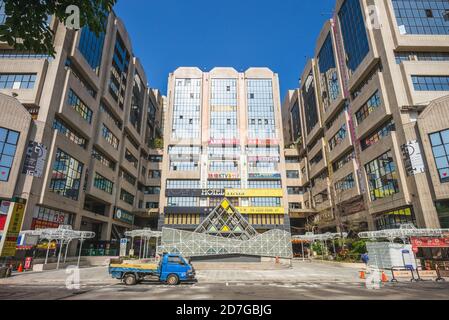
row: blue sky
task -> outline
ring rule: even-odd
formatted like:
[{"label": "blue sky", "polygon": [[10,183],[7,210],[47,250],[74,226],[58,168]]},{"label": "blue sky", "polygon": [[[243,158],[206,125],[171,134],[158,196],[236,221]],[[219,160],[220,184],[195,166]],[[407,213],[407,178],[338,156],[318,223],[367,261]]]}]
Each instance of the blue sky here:
[{"label": "blue sky", "polygon": [[233,67],[239,71],[243,71],[252,66],[258,67],[267,66],[279,74],[281,85],[281,97],[285,96],[287,90],[297,87],[299,77],[308,57],[313,56],[316,40],[324,22],[331,17],[335,0],[230,0],[224,1],[208,0],[119,0],[114,10],[124,21],[132,40],[134,54],[139,57],[146,71],[150,86],[166,92],[168,74],[181,66],[196,66],[207,71],[216,66]]}]

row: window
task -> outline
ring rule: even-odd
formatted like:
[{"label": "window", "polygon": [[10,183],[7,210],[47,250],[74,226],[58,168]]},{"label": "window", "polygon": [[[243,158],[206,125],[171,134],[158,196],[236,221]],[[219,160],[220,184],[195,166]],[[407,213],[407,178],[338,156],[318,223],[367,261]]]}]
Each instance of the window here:
[{"label": "window", "polygon": [[159,207],[159,203],[157,202],[146,202],[146,209],[158,209]]},{"label": "window", "polygon": [[83,148],[87,148],[87,140],[78,133],[62,120],[57,118],[56,117],[53,123],[53,129],[58,131],[61,134],[68,138],[69,140]]},{"label": "window", "polygon": [[449,52],[395,52],[396,63],[399,64],[404,61],[449,61]]},{"label": "window", "polygon": [[[201,117],[201,89],[202,79],[177,79],[176,82],[174,97],[173,115],[172,136],[173,139],[194,139],[200,137]],[[191,94],[193,94],[193,99],[191,95]]]},{"label": "window", "polygon": [[112,133],[106,125],[102,124],[102,135],[107,142],[115,149],[118,150],[119,145],[119,141],[117,137]]},{"label": "window", "polygon": [[15,131],[0,127],[0,182],[8,182],[10,174],[11,169],[13,164],[19,138],[20,133]]},{"label": "window", "polygon": [[161,190],[161,188],[159,187],[145,187],[144,190],[144,194],[149,195],[159,195]]},{"label": "window", "polygon": [[356,152],[352,151],[339,158],[333,165],[333,169],[335,173],[345,165],[354,159],[355,159],[355,153]]},{"label": "window", "polygon": [[313,130],[319,119],[318,116],[318,108],[316,99],[315,88],[315,81],[311,70],[307,78],[302,89],[302,93],[304,104],[304,108],[305,112],[304,112],[306,123],[307,135]]},{"label": "window", "polygon": [[121,189],[120,197],[120,201],[121,200],[127,203],[132,206],[134,205],[134,201],[135,197],[130,193],[123,189]]},{"label": "window", "polygon": [[5,13],[5,2],[3,0],[1,1],[0,2],[0,24],[4,24],[6,20],[6,16],[7,17]]},{"label": "window", "polygon": [[167,184],[166,188],[169,189],[201,189],[200,186],[200,180],[167,180]]},{"label": "window", "polygon": [[[52,57],[46,54],[36,54],[32,52],[26,51],[20,51],[8,49],[2,49],[4,50],[0,50],[0,58],[3,59],[47,59],[51,61]],[[0,10],[0,25],[1,23],[1,8]],[[0,4],[0,8],[1,6],[3,4]]]},{"label": "window", "polygon": [[315,165],[319,163],[323,160],[323,154],[321,150],[317,155],[310,160],[310,166]]},{"label": "window", "polygon": [[248,95],[247,103],[248,113],[248,136],[251,140],[253,138],[262,139],[273,139],[277,138],[273,95],[272,80],[270,79],[248,79],[246,84]]},{"label": "window", "polygon": [[132,95],[132,99],[131,104],[129,121],[137,131],[140,134],[142,120],[143,108],[145,89],[145,87],[137,71],[134,76],[134,81]]},{"label": "window", "polygon": [[138,167],[138,159],[127,149],[126,148],[125,155],[125,159],[130,163],[136,168]]},{"label": "window", "polygon": [[285,157],[285,162],[288,163],[296,164],[300,163],[300,161],[298,157]]},{"label": "window", "polygon": [[73,107],[78,114],[90,124],[92,123],[93,112],[92,111],[75,93],[71,88],[69,91],[68,97],[68,101],[69,105]]},{"label": "window", "polygon": [[210,139],[237,139],[239,135],[237,120],[237,79],[211,79],[211,86],[210,109]]},{"label": "window", "polygon": [[303,188],[299,187],[287,187],[287,193],[290,195],[301,195],[305,193]]},{"label": "window", "polygon": [[376,91],[362,107],[356,112],[355,117],[356,115],[357,124],[359,125],[373,112],[381,105],[381,100],[380,95],[378,91]]},{"label": "window", "polygon": [[393,120],[390,120],[385,124],[380,127],[376,132],[370,135],[366,138],[361,140],[361,147],[363,151],[367,149],[378,142],[386,137],[390,136],[391,132],[396,130],[395,129],[395,124]]},{"label": "window", "polygon": [[237,189],[241,188],[241,181],[237,180],[209,180],[208,183],[208,188],[215,189]]},{"label": "window", "polygon": [[249,198],[250,205],[254,207],[280,207],[281,205],[281,198]]},{"label": "window", "polygon": [[200,198],[198,197],[168,197],[168,206],[171,207],[198,207],[200,203]]},{"label": "window", "polygon": [[389,197],[395,194],[399,193],[398,177],[396,171],[396,166],[394,162],[392,153],[393,152],[389,151],[376,159],[365,165],[366,172],[370,191],[371,200],[373,201],[384,198]]},{"label": "window", "polygon": [[161,171],[159,170],[150,170],[149,173],[148,178],[152,179],[156,179],[161,178]]},{"label": "window", "polygon": [[449,91],[449,76],[412,76],[412,80],[414,87],[415,91]]},{"label": "window", "polygon": [[329,141],[329,148],[331,152],[332,150],[343,142],[347,135],[347,131],[346,124],[343,124],[343,125],[338,131]]},{"label": "window", "polygon": [[332,102],[336,100],[340,94],[340,90],[339,79],[335,61],[331,34],[329,33],[318,55],[318,64],[320,76],[321,90],[322,101],[324,102],[324,109],[327,110]]},{"label": "window", "polygon": [[35,74],[9,74],[1,73],[0,76],[0,89],[33,89],[35,84],[37,75]]},{"label": "window", "polygon": [[189,171],[197,171],[199,168],[199,162],[194,161],[190,162],[184,161],[170,161],[170,171],[184,171],[188,172]]},{"label": "window", "polygon": [[120,169],[119,176],[132,185],[135,186],[137,179],[133,176],[124,170],[122,169]]},{"label": "window", "polygon": [[449,2],[446,0],[392,0],[392,2],[398,26],[400,30],[403,34],[443,35],[449,35],[449,21],[445,19],[445,14],[449,8]]},{"label": "window", "polygon": [[302,136],[301,127],[300,110],[299,106],[299,102],[297,99],[291,111],[291,120],[292,128],[293,140],[296,141],[300,141],[300,140]]},{"label": "window", "polygon": [[359,0],[346,0],[342,6],[338,14],[339,18],[346,56],[346,63],[349,70],[352,74],[357,69],[369,52],[369,46],[364,18]]},{"label": "window", "polygon": [[87,27],[82,27],[81,34],[78,48],[81,53],[88,63],[94,72],[99,75],[102,57],[102,53],[104,44],[105,37],[105,33],[101,32],[98,36]]},{"label": "window", "polygon": [[115,165],[117,164],[103,153],[94,147],[92,151],[92,157],[97,160],[105,166],[115,171]]},{"label": "window", "polygon": [[402,208],[380,214],[375,220],[377,230],[397,229],[403,224],[408,224],[413,223],[416,227],[416,219],[412,208]]},{"label": "window", "polygon": [[94,184],[94,186],[98,189],[110,194],[114,193],[113,192],[113,186],[114,186],[113,182],[109,180],[97,173],[95,173]]},{"label": "window", "polygon": [[445,183],[449,182],[449,130],[445,130],[443,131],[437,132],[430,135],[430,139],[434,157],[441,182]]},{"label": "window", "polygon": [[300,176],[299,171],[295,170],[287,170],[287,178],[290,179],[299,179]]},{"label": "window", "polygon": [[295,210],[299,210],[302,209],[302,203],[289,203],[289,209]]},{"label": "window", "polygon": [[282,188],[282,184],[281,181],[277,180],[273,181],[265,180],[251,180],[247,182],[250,189],[280,189]]},{"label": "window", "polygon": [[112,62],[110,78],[109,85],[109,91],[110,93],[121,109],[123,109],[124,105],[125,94],[128,80],[128,71],[129,67],[130,55],[125,46],[123,41],[118,32],[116,35],[116,41],[114,50],[114,54]]},{"label": "window", "polygon": [[355,185],[354,174],[352,173],[335,183],[335,189],[338,191],[344,191],[349,190],[355,188]]},{"label": "window", "polygon": [[82,173],[84,165],[80,162],[72,157],[70,155],[59,149],[58,149],[56,153],[55,161],[53,165],[52,177],[50,183],[50,191],[58,194],[65,197],[76,201],[78,200],[79,192],[81,181]]},{"label": "window", "polygon": [[100,112],[102,112],[115,124],[117,128],[121,130],[122,128],[122,123],[119,119],[119,118],[115,116],[109,108],[110,107],[106,106],[102,101],[100,104]]},{"label": "window", "polygon": [[83,75],[82,77],[80,72],[78,72],[77,68],[73,63],[72,65],[71,60],[67,59],[66,62],[66,66],[70,71],[73,76],[78,80],[82,87],[84,87],[89,94],[90,95],[95,99],[97,95],[97,91],[90,85],[84,76]]}]

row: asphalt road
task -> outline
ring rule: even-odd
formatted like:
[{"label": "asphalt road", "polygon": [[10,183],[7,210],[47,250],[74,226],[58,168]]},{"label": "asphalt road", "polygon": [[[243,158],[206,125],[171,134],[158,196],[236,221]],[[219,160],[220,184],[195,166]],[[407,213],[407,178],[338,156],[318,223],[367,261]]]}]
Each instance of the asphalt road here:
[{"label": "asphalt road", "polygon": [[368,289],[363,281],[358,278],[358,266],[323,263],[304,263],[295,261],[292,268],[266,265],[262,267],[255,265],[242,266],[204,265],[197,272],[198,284],[185,284],[175,287],[152,282],[147,282],[131,287],[127,287],[109,276],[106,267],[101,267],[80,269],[79,278],[80,287],[73,290],[67,288],[67,281],[72,280],[70,270],[51,271],[40,273],[19,274],[7,279],[0,279],[0,300],[27,300],[31,299],[44,300],[91,300],[127,299],[158,300],[181,300],[185,299],[198,300],[208,299],[217,300],[264,300],[269,299],[306,300],[353,300],[432,299],[445,300],[449,299],[449,282],[439,283],[429,281],[417,283],[403,282],[395,284],[389,283],[382,285],[380,289]]}]

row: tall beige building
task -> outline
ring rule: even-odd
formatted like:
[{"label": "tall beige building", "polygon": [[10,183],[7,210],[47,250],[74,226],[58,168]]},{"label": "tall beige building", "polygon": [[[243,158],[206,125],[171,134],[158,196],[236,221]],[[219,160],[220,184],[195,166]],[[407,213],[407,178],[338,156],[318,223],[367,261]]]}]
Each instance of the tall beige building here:
[{"label": "tall beige building", "polygon": [[[289,225],[285,160],[282,150],[284,149],[278,75],[266,68],[251,68],[242,74],[231,68],[215,68],[209,72],[203,72],[199,69],[183,67],[170,74],[168,84],[168,101],[164,137],[164,156],[160,203],[161,207],[161,217],[158,228],[165,226],[185,230],[194,230],[224,198],[228,199],[251,225],[261,232],[273,229],[289,230]],[[223,231],[236,232],[230,226],[223,226]]]},{"label": "tall beige building", "polygon": [[0,120],[1,149],[0,172],[0,196],[1,204],[0,221],[5,222],[11,202],[15,197],[27,200],[22,230],[70,225],[76,230],[94,231],[96,235],[95,241],[120,240],[126,231],[138,227],[157,227],[162,151],[157,149],[161,136],[163,95],[148,86],[146,74],[138,58],[134,56],[130,38],[122,22],[113,12],[107,20],[107,31],[97,36],[86,28],[79,31],[70,31],[57,21],[50,23],[55,35],[54,43],[56,54],[54,58],[13,50],[4,44],[0,44],[0,102],[2,109]]},{"label": "tall beige building", "polygon": [[449,227],[449,148],[449,120],[448,115],[449,91],[449,2],[442,0],[337,0],[335,16],[325,24],[319,35],[314,56],[304,68],[299,89],[290,92],[284,103],[284,117],[290,124],[284,133],[301,157],[301,180],[298,185],[306,189],[303,206],[312,210],[302,216],[305,223],[322,231],[341,229],[353,230],[394,228],[403,223],[413,223],[420,227]]}]

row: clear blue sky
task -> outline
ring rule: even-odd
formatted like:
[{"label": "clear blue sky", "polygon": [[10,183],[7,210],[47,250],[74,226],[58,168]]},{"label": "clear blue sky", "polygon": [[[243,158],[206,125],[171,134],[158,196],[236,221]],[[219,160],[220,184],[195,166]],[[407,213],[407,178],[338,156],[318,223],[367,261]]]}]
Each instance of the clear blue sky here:
[{"label": "clear blue sky", "polygon": [[140,58],[146,71],[150,86],[166,92],[168,74],[181,66],[196,66],[207,71],[216,66],[233,67],[240,72],[252,66],[257,67],[267,66],[279,74],[281,85],[281,97],[285,96],[287,90],[297,87],[299,77],[308,57],[313,56],[316,40],[325,21],[331,17],[335,0],[229,0],[225,1],[211,0],[119,0],[114,10],[123,19],[132,39],[134,54]]}]

